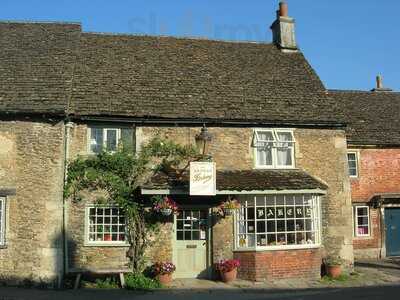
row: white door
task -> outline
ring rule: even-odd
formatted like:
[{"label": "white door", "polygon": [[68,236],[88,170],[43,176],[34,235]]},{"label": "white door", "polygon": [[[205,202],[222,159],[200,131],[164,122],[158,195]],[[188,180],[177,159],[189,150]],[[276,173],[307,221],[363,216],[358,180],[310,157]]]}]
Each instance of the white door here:
[{"label": "white door", "polygon": [[174,246],[173,257],[176,268],[174,275],[175,278],[205,278],[208,276],[207,265],[208,215],[208,209],[185,209],[179,211],[175,217],[174,232]]}]

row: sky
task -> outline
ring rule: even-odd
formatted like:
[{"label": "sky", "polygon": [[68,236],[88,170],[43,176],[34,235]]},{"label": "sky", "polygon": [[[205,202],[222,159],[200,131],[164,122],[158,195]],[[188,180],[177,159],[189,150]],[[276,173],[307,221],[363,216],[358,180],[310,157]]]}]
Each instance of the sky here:
[{"label": "sky", "polygon": [[[204,37],[212,39],[233,40],[248,40],[262,42],[271,42],[272,36],[269,27],[275,19],[278,0],[109,0],[1,0],[0,11],[0,20],[16,20],[81,22],[84,31],[118,33]],[[382,74],[384,86],[400,92],[400,25],[398,20],[400,13],[400,0],[287,0],[289,7],[289,14],[296,19],[296,36],[300,48],[328,89],[344,89],[371,90],[375,85],[376,74]]]}]

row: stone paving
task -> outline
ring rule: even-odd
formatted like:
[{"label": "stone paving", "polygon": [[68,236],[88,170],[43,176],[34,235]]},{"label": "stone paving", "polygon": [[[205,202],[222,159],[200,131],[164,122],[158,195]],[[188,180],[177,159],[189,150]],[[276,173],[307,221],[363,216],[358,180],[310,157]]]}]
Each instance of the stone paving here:
[{"label": "stone paving", "polygon": [[169,288],[173,289],[196,290],[202,290],[243,289],[245,290],[250,289],[264,290],[279,289],[296,289],[319,288],[329,287],[333,288],[348,287],[378,286],[389,285],[400,285],[400,258],[396,259],[390,259],[378,261],[376,260],[364,260],[356,262],[354,272],[343,280],[333,280],[323,279],[311,282],[299,279],[287,280],[283,280],[272,282],[253,282],[242,280],[237,280],[233,283],[227,284],[218,281],[214,281],[193,279],[183,279],[175,280]]}]

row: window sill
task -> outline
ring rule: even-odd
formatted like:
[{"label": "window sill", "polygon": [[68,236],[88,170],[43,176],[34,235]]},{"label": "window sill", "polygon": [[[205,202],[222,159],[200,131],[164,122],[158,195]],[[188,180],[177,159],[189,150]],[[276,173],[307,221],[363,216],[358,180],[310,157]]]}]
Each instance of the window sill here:
[{"label": "window sill", "polygon": [[370,235],[362,235],[360,236],[354,236],[355,239],[364,240],[372,239],[374,238]]},{"label": "window sill", "polygon": [[255,166],[254,169],[257,170],[293,170],[298,169],[294,166],[282,167],[281,166],[279,167],[269,166],[271,167],[267,166]]},{"label": "window sill", "polygon": [[4,245],[0,245],[0,249],[7,249],[8,247],[6,244]]},{"label": "window sill", "polygon": [[283,251],[302,250],[313,249],[317,249],[321,248],[321,245],[303,245],[305,246],[299,245],[295,245],[297,246],[276,246],[268,247],[260,248],[262,247],[257,248],[237,249],[236,249],[232,252],[259,252],[278,251]]},{"label": "window sill", "polygon": [[113,243],[107,242],[85,242],[84,245],[84,247],[117,247],[121,248],[124,247],[129,247],[129,244],[125,242],[117,242]]}]

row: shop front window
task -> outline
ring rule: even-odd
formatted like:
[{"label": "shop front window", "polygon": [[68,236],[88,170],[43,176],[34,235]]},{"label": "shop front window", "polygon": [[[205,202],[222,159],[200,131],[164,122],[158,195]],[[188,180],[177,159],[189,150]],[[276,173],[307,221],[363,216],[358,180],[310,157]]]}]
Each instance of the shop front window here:
[{"label": "shop front window", "polygon": [[248,196],[241,201],[241,207],[237,213],[236,218],[236,249],[250,249],[301,248],[314,247],[319,245],[320,241],[320,208],[319,197],[315,195],[268,195],[264,196],[258,195],[256,196]]}]

